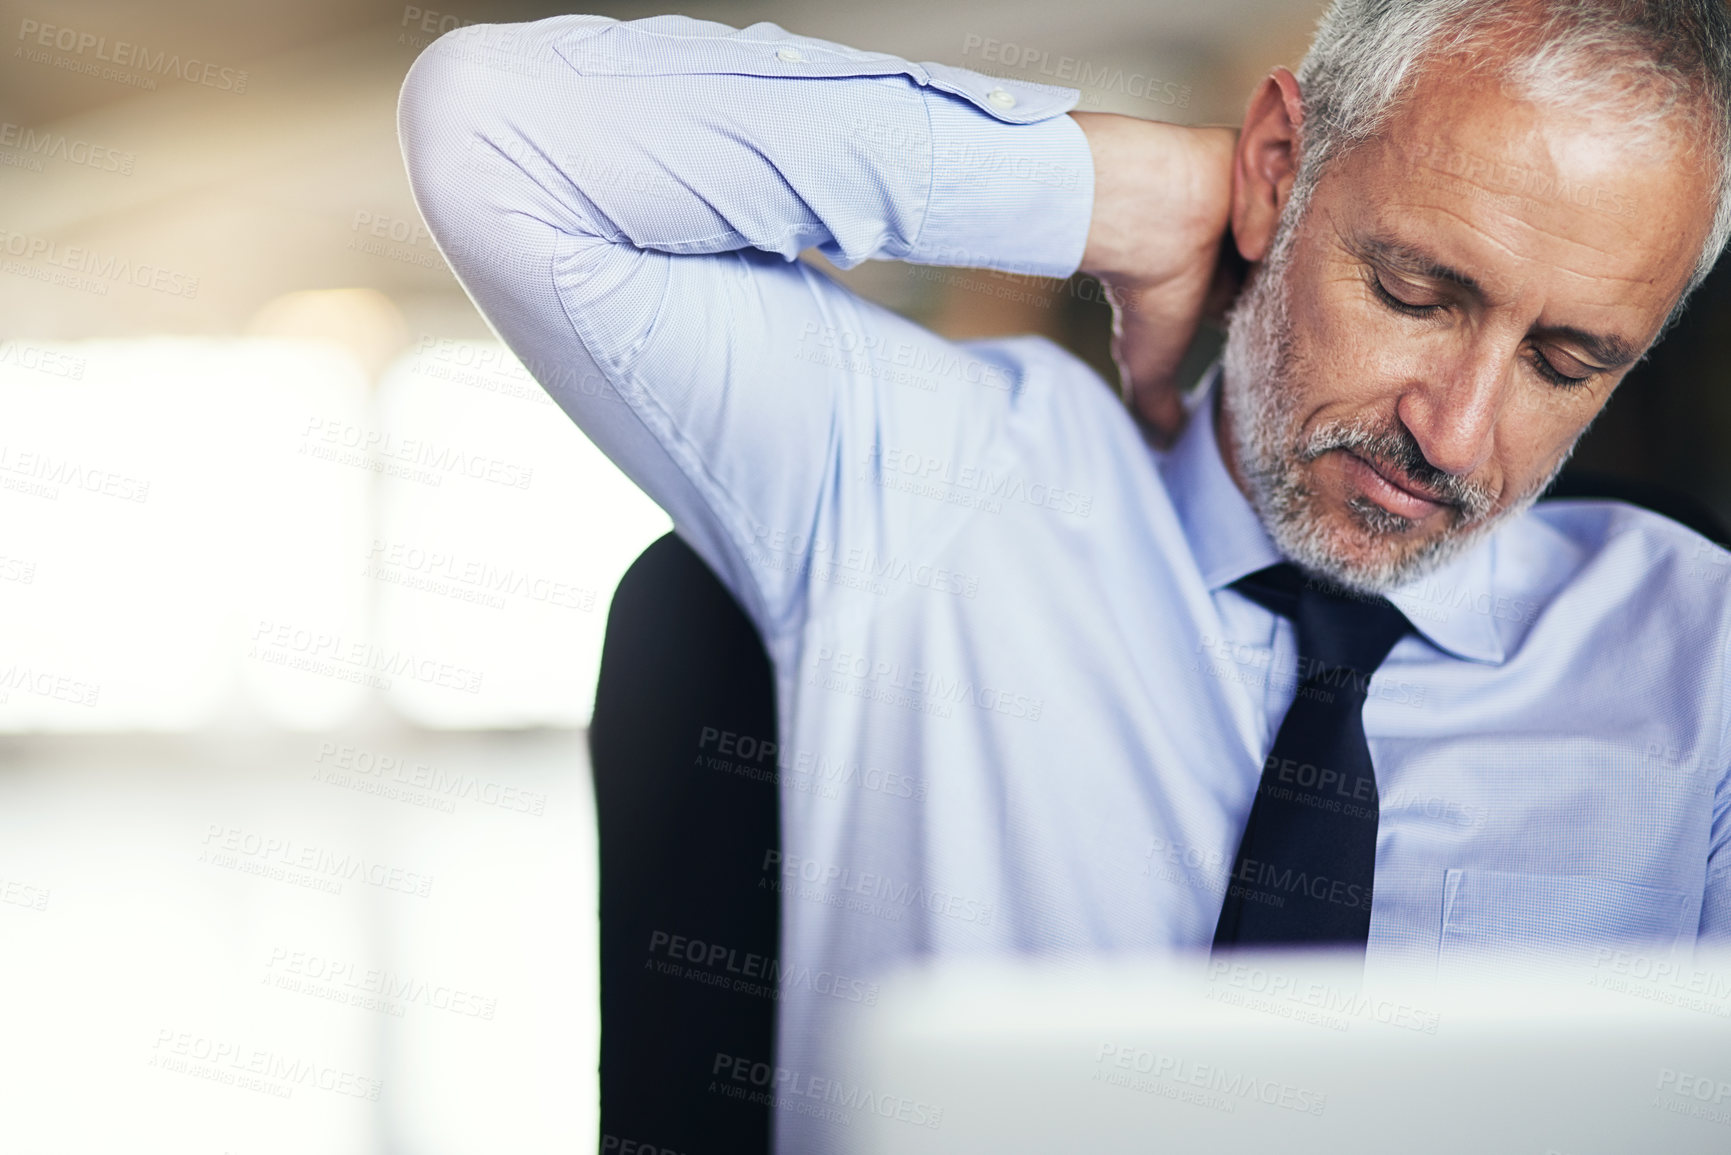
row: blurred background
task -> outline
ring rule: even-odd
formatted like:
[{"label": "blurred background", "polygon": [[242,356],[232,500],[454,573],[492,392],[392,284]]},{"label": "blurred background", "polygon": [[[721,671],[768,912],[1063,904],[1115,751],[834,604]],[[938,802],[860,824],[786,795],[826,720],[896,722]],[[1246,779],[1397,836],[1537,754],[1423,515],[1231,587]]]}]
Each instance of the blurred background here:
[{"label": "blurred background", "polygon": [[[607,607],[620,573],[669,522],[596,452],[489,333],[441,261],[408,193],[395,134],[395,97],[410,62],[442,30],[567,12],[552,3],[348,0],[3,0],[0,123],[0,965],[4,1149],[23,1152],[527,1152],[594,1149],[596,1120],[595,849],[585,737]],[[788,3],[593,8],[623,19],[674,10],[740,27],[758,21],[867,49],[1040,81],[1067,55],[1103,79],[1079,107],[1190,123],[1237,122],[1250,87],[1270,65],[1297,62],[1321,4],[1294,0]],[[1579,468],[1660,487],[1731,520],[1731,293],[1722,267],[1674,334],[1624,386],[1576,455]],[[857,289],[955,338],[1038,331],[1070,346],[1115,382],[1098,285],[873,262],[840,276]]]}]

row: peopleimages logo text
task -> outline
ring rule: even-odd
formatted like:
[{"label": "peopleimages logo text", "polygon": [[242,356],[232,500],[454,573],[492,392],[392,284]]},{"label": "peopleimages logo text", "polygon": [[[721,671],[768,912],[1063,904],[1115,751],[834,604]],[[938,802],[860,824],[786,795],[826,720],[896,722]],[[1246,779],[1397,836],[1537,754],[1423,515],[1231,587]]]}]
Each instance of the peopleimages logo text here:
[{"label": "peopleimages logo text", "polygon": [[112,42],[105,36],[26,18],[21,20],[17,38],[25,49],[47,48],[155,76],[174,77],[187,82],[239,94],[245,92],[249,76],[247,70],[238,70],[159,49],[154,51],[145,46],[118,39]]},{"label": "peopleimages logo text", "polygon": [[169,295],[191,299],[198,296],[200,278],[179,271],[78,245],[67,245],[43,236],[16,232],[0,227],[0,253],[90,276],[101,281],[123,282]]}]

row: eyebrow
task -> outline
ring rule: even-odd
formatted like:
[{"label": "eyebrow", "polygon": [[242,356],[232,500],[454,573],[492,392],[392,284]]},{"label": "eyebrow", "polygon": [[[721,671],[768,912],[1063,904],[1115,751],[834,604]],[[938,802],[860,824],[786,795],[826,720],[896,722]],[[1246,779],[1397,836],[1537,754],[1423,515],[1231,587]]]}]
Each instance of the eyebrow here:
[{"label": "eyebrow", "polygon": [[1570,326],[1543,327],[1538,332],[1548,336],[1558,337],[1581,346],[1590,358],[1599,363],[1604,370],[1617,369],[1634,363],[1640,357],[1640,351],[1635,348],[1632,343],[1614,334],[1596,334]]},{"label": "eyebrow", "polygon": [[[1355,245],[1361,258],[1381,265],[1395,272],[1453,284],[1483,300],[1486,295],[1481,285],[1469,274],[1446,265],[1424,250],[1410,243],[1389,238],[1372,236],[1359,238]],[[1632,342],[1615,334],[1594,333],[1574,326],[1543,326],[1534,331],[1539,335],[1566,340],[1577,345],[1604,370],[1614,370],[1634,363],[1641,355],[1641,350]]]},{"label": "eyebrow", "polygon": [[1468,274],[1441,263],[1432,255],[1409,243],[1386,238],[1366,237],[1356,242],[1362,258],[1374,261],[1394,271],[1452,283],[1482,298],[1485,294],[1478,282]]}]

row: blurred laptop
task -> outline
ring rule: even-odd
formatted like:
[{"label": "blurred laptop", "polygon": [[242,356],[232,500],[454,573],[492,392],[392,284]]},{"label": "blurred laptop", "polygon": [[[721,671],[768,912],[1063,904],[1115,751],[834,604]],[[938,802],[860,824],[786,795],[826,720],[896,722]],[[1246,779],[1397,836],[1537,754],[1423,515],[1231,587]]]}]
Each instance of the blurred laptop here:
[{"label": "blurred laptop", "polygon": [[824,1086],[862,1155],[932,1152],[1150,1152],[1225,1155],[1520,1152],[1535,1155],[1731,1153],[1731,956],[1701,954],[1691,961],[1606,949],[1568,963],[1494,958],[1443,981],[1388,972],[1366,982],[1361,961],[1321,955],[1172,956],[1083,965],[952,962],[894,976],[838,1055],[850,1077]]}]

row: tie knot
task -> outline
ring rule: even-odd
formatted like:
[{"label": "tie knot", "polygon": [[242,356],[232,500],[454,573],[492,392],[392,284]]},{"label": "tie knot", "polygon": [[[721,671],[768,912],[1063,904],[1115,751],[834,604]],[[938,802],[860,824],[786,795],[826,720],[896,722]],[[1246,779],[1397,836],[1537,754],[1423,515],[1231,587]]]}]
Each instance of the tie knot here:
[{"label": "tie knot", "polygon": [[1231,587],[1273,612],[1292,620],[1298,636],[1300,681],[1308,681],[1342,669],[1358,674],[1358,686],[1383,663],[1391,649],[1412,626],[1404,614],[1385,598],[1351,591],[1319,577],[1311,576],[1287,561],[1244,576]]}]

